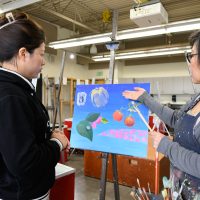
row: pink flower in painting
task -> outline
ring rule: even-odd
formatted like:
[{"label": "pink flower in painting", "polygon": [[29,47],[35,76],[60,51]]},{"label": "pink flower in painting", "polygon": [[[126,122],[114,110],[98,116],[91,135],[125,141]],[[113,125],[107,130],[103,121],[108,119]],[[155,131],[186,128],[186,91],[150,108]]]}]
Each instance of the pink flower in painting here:
[{"label": "pink flower in painting", "polygon": [[102,119],[101,115],[100,118],[99,116],[95,122],[98,124],[100,124]]},{"label": "pink flower in painting", "polygon": [[124,136],[124,132],[121,130],[116,130],[115,133],[115,138],[122,138],[123,140]]},{"label": "pink flower in painting", "polygon": [[129,140],[129,137],[128,136],[124,136],[123,140],[124,139],[125,140]]},{"label": "pink flower in painting", "polygon": [[96,126],[96,122],[94,122],[91,124],[92,128],[96,128],[97,124]]},{"label": "pink flower in painting", "polygon": [[140,140],[142,140],[142,142],[147,143],[147,138],[144,137]]},{"label": "pink flower in painting", "polygon": [[102,136],[106,136],[109,135],[105,132],[102,132],[101,134]]},{"label": "pink flower in painting", "polygon": [[133,137],[131,137],[133,136],[129,137],[129,141],[133,142]]},{"label": "pink flower in painting", "polygon": [[146,131],[140,130],[138,130],[138,135],[141,136],[141,137],[146,135]]},{"label": "pink flower in painting", "polygon": [[141,139],[137,138],[136,137],[135,142],[139,142],[138,143],[141,141],[139,140]]}]

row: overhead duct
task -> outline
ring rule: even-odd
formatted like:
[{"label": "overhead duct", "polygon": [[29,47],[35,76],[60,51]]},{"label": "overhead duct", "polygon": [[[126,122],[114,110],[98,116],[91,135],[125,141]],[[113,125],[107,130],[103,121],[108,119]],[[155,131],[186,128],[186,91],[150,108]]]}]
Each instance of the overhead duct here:
[{"label": "overhead duct", "polygon": [[160,2],[161,1],[150,1],[150,2],[145,4],[141,4],[137,6],[134,6],[130,11],[130,19],[136,24],[140,27],[144,27],[158,25],[164,24],[168,23],[168,13]]},{"label": "overhead duct", "polygon": [[27,6],[27,5],[35,3],[39,1],[42,1],[40,0],[1,0],[0,3],[0,14],[16,9],[20,8],[21,7]]}]

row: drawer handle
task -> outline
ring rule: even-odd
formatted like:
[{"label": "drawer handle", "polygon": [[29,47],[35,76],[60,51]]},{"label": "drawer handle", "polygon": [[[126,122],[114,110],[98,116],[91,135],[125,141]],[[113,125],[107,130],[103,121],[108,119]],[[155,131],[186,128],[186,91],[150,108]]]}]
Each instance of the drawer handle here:
[{"label": "drawer handle", "polygon": [[132,165],[137,166],[138,165],[138,161],[133,159],[129,159],[129,164]]}]

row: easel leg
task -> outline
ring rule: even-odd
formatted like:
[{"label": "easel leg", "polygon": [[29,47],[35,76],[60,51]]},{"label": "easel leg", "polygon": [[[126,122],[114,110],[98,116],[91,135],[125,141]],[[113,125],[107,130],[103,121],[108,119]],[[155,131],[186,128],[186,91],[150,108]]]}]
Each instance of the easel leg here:
[{"label": "easel leg", "polygon": [[114,188],[115,196],[115,200],[120,200],[119,190],[118,179],[117,164],[116,154],[112,154],[112,161],[113,175]]},{"label": "easel leg", "polygon": [[74,147],[73,149],[69,155],[69,157],[71,157],[76,149]]},{"label": "easel leg", "polygon": [[[99,192],[100,190],[99,196],[99,200],[105,200],[106,190],[107,173],[107,169],[108,163],[109,154],[107,153],[103,153],[102,156],[102,170],[100,183],[100,187]],[[112,160],[113,179],[114,185],[114,190],[115,200],[120,200],[119,189],[118,180],[117,165],[117,161],[116,156],[115,154],[111,154]]]},{"label": "easel leg", "polygon": [[99,196],[99,200],[105,200],[106,188],[106,181],[107,171],[108,157],[108,153],[102,153],[102,169],[100,183]]}]

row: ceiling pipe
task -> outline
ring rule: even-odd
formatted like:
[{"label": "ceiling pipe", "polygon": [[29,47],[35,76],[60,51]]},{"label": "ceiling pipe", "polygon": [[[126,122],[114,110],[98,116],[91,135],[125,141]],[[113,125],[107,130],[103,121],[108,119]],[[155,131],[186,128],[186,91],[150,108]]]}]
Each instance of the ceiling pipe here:
[{"label": "ceiling pipe", "polygon": [[55,11],[49,9],[42,6],[40,6],[41,9],[50,13],[54,15],[70,22],[72,22],[72,23],[77,25],[94,33],[99,33],[98,31],[92,28],[81,23],[66,16]]}]

